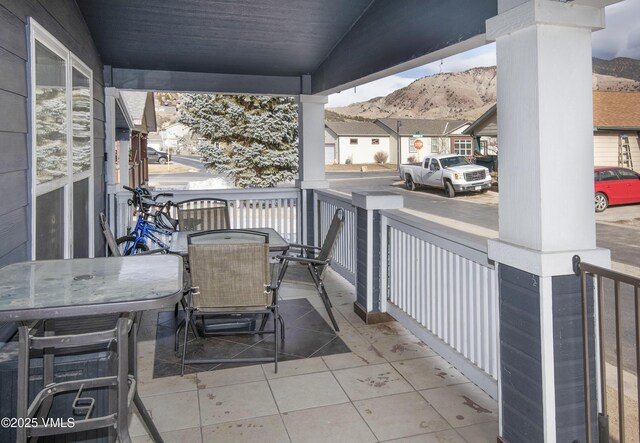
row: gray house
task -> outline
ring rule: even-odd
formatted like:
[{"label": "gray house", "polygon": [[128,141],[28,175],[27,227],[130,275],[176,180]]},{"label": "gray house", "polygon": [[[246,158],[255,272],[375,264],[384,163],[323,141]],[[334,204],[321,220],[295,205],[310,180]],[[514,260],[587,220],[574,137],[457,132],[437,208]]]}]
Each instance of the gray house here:
[{"label": "gray house", "polygon": [[[596,413],[584,406],[581,325],[572,320],[581,312],[581,279],[573,274],[572,256],[603,267],[610,266],[610,252],[596,247],[593,189],[583,186],[593,180],[593,151],[582,148],[592,143],[591,32],[604,27],[604,8],[616,0],[459,0],[444,2],[365,0],[222,1],[116,0],[0,0],[0,190],[0,265],[31,259],[84,257],[104,254],[103,241],[95,221],[97,213],[105,210],[125,221],[126,193],[117,193],[114,206],[106,207],[105,155],[113,155],[119,125],[118,95],[121,90],[293,95],[299,102],[299,178],[291,189],[244,190],[222,196],[236,200],[269,199],[264,208],[291,201],[282,231],[290,241],[318,244],[326,231],[326,215],[340,205],[349,213],[339,249],[358,295],[354,311],[369,322],[389,313],[430,340],[430,345],[498,400],[501,440],[510,442],[585,441]],[[378,195],[350,199],[330,193],[324,171],[324,107],[327,95],[496,41],[501,145],[520,147],[500,154],[499,238],[482,243],[472,236],[436,235]],[[428,284],[419,279],[433,270]]]}]

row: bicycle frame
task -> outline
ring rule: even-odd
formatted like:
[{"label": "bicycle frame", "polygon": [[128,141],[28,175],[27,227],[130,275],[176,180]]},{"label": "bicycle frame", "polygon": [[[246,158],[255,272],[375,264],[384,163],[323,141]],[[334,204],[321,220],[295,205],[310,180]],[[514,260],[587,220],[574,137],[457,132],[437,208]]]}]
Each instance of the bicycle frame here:
[{"label": "bicycle frame", "polygon": [[137,250],[137,245],[140,244],[147,246],[147,239],[162,249],[167,249],[170,247],[154,234],[155,233],[162,235],[171,235],[172,231],[155,227],[147,221],[144,215],[140,215],[137,220],[136,227],[127,235],[135,237],[134,241],[125,243],[124,255],[134,254]]}]

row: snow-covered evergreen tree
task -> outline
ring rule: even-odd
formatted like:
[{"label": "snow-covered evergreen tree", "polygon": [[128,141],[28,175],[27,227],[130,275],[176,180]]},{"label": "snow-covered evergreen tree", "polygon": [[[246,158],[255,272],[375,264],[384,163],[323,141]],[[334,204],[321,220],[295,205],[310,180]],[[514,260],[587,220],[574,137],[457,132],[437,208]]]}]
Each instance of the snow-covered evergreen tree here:
[{"label": "snow-covered evergreen tree", "polygon": [[298,167],[297,106],[292,98],[284,97],[215,95],[199,94],[184,94],[182,100],[178,121],[191,128],[193,132],[204,138],[196,147],[208,169],[230,175],[237,187],[271,187],[294,178]]}]

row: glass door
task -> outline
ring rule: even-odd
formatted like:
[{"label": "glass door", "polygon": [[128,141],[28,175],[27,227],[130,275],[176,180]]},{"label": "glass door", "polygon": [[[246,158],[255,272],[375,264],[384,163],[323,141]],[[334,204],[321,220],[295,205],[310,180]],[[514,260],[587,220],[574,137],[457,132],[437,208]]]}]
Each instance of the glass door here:
[{"label": "glass door", "polygon": [[31,44],[30,51],[31,86],[30,90],[31,100],[32,190],[31,220],[32,224],[32,258],[40,260],[92,256],[94,241],[93,198],[93,146],[92,71],[32,19],[30,19]]}]

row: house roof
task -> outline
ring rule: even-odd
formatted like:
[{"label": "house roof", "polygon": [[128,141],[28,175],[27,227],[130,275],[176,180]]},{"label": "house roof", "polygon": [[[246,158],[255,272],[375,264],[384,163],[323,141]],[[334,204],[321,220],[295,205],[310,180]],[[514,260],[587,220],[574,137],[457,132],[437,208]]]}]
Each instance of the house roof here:
[{"label": "house roof", "polygon": [[466,135],[471,135],[475,133],[479,129],[483,129],[486,123],[492,119],[497,113],[497,103],[492,106],[468,127],[462,133]]},{"label": "house roof", "polygon": [[388,136],[389,134],[379,126],[371,122],[325,122],[325,125],[338,136],[368,136],[372,135],[381,136]]},{"label": "house roof", "polygon": [[598,129],[612,129],[635,130],[640,130],[640,92],[595,91],[593,93],[594,121],[594,127]]},{"label": "house roof", "polygon": [[398,127],[398,121],[400,124],[400,136],[411,136],[417,133],[426,135],[439,136],[445,135],[455,130],[468,123],[462,120],[444,120],[422,119],[402,119],[385,118],[376,120],[376,121],[395,134]]},{"label": "house roof", "polygon": [[142,91],[120,91],[120,96],[122,97],[122,101],[135,126],[136,130],[146,133],[151,132],[155,132],[157,127],[154,100],[152,92]]}]

